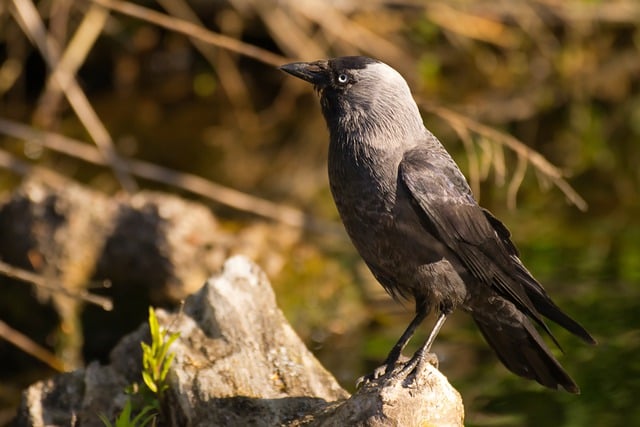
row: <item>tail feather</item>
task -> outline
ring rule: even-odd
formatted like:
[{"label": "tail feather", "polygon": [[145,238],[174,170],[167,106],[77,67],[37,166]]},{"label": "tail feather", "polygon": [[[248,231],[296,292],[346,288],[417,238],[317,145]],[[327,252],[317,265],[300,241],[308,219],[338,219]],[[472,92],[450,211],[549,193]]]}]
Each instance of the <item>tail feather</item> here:
[{"label": "tail feather", "polygon": [[[542,287],[526,268],[519,258],[519,254],[517,249],[510,238],[511,234],[504,224],[486,209],[482,209],[486,218],[492,226],[510,257],[512,262],[511,266],[516,268],[511,272],[512,278],[518,283],[511,286],[507,285],[506,288],[518,289],[521,284],[527,296],[535,308],[539,313],[563,327],[589,344],[597,344],[596,340],[578,323],[563,312],[556,306]],[[549,332],[543,322],[539,325]]]},{"label": "tail feather", "polygon": [[569,392],[577,394],[580,392],[578,386],[555,358],[529,319],[510,302],[500,297],[494,297],[486,301],[489,307],[474,307],[472,315],[482,334],[502,362],[509,370],[522,377],[534,380],[547,387],[554,389],[562,388]]},{"label": "tail feather", "polygon": [[515,263],[518,281],[524,284],[524,290],[538,312],[580,338],[587,343],[592,344],[597,344],[596,340],[577,322],[562,311],[551,299],[544,289],[531,274],[517,257],[512,257]]},{"label": "tail feather", "polygon": [[[511,261],[510,267],[515,267],[515,269],[508,268],[510,277],[517,283],[510,284],[503,284],[502,288],[516,290],[522,288],[538,313],[530,313],[543,329],[551,335],[549,330],[537,315],[539,313],[558,324],[590,344],[596,344],[596,340],[579,324],[563,312],[556,306],[542,287],[526,268],[519,258],[519,254],[517,249],[510,238],[511,234],[504,224],[490,213],[487,209],[482,209],[485,216],[493,228],[503,245],[503,249],[507,252],[510,257]],[[559,347],[557,341],[551,336]]]},{"label": "tail feather", "polygon": [[596,340],[578,323],[566,314],[545,294],[534,292],[530,292],[528,288],[527,293],[537,310],[543,315],[554,322],[563,327],[589,344],[597,344]]}]

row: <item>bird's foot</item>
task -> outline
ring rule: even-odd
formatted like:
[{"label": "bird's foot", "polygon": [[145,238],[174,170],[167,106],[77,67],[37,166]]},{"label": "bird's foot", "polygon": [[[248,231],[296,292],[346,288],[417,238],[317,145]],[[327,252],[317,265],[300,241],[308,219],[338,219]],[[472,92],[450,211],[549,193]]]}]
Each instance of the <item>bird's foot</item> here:
[{"label": "bird's foot", "polygon": [[410,360],[406,357],[401,355],[394,361],[390,362],[386,362],[380,366],[376,368],[370,373],[366,375],[359,377],[356,381],[356,389],[359,389],[366,384],[373,381],[390,376],[399,370]]},{"label": "bird's foot", "polygon": [[400,381],[404,387],[412,387],[419,383],[419,377],[421,372],[423,372],[426,363],[430,364],[438,368],[438,357],[433,353],[423,353],[419,351],[410,358],[402,357],[394,363],[386,363],[378,367],[371,373],[357,379],[356,384],[356,390],[360,389],[368,384],[381,380],[386,381]]},{"label": "bird's foot", "polygon": [[424,365],[426,363],[433,365],[437,370],[439,363],[437,356],[433,353],[424,353],[418,350],[411,359],[406,362],[399,370],[397,375],[404,377],[403,385],[406,387],[413,385],[416,381],[418,374],[423,371]]}]

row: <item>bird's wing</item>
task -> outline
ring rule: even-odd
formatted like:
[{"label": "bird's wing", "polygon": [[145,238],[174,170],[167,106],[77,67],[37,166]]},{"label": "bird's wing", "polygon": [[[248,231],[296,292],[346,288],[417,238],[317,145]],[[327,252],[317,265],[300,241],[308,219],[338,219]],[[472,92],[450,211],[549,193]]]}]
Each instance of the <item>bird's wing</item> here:
[{"label": "bird's wing", "polygon": [[538,287],[544,292],[540,286],[523,267],[519,270],[517,258],[518,253],[510,238],[510,233],[502,223],[478,205],[473,197],[465,179],[451,158],[444,152],[433,152],[425,148],[415,148],[406,152],[399,166],[399,173],[401,180],[413,198],[414,206],[428,226],[433,229],[440,240],[457,255],[465,267],[478,282],[492,287],[501,295],[506,298],[550,333],[530,297],[532,290],[526,291],[525,286]]},{"label": "bird's wing", "polygon": [[579,324],[563,312],[550,298],[543,288],[520,261],[517,249],[510,239],[510,231],[488,211],[480,207],[475,200],[463,175],[443,148],[438,145],[434,149],[416,148],[406,152],[399,166],[400,179],[411,195],[414,207],[428,226],[435,231],[438,238],[459,257],[463,264],[477,281],[490,286],[524,313],[536,321],[552,338],[556,344],[560,347],[540,316],[544,315],[589,343],[596,344],[595,339]]}]

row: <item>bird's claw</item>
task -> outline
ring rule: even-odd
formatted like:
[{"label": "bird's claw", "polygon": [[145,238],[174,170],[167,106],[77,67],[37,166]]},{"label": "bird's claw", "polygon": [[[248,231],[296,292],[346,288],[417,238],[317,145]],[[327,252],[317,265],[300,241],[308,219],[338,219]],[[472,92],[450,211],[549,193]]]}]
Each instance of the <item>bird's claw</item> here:
[{"label": "bird's claw", "polygon": [[360,389],[364,385],[368,383],[376,380],[385,376],[393,371],[394,365],[384,364],[374,369],[374,371],[366,375],[359,377],[356,381],[356,389]]},{"label": "bird's claw", "polygon": [[421,355],[417,354],[409,359],[405,358],[401,361],[394,363],[386,363],[378,367],[372,372],[357,379],[356,382],[356,389],[358,390],[369,383],[381,379],[390,378],[401,379],[404,386],[408,387],[412,385],[416,382],[417,376],[427,362],[437,368],[439,363],[436,355],[432,353],[427,353]]},{"label": "bird's claw", "polygon": [[433,353],[429,353],[419,354],[417,353],[402,366],[397,374],[404,377],[403,385],[406,387],[410,386],[416,382],[418,373],[422,372],[425,363],[429,363],[438,369],[439,362],[437,356]]},{"label": "bird's claw", "polygon": [[401,355],[394,360],[396,361],[388,361],[384,363],[376,368],[370,373],[366,375],[359,377],[356,381],[356,389],[359,389],[367,383],[375,381],[379,379],[391,377],[403,369],[406,363],[410,361],[407,357]]}]

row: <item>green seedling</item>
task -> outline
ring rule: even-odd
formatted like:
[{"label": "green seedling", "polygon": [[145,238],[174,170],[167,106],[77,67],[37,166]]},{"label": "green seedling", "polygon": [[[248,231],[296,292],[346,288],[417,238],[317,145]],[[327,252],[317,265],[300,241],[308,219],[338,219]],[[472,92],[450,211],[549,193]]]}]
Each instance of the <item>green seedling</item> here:
[{"label": "green seedling", "polygon": [[[114,423],[110,422],[104,414],[99,414],[100,419],[106,427],[143,427],[148,425],[157,417],[160,412],[164,393],[169,387],[166,380],[169,370],[176,354],[169,353],[169,349],[172,344],[179,336],[178,332],[171,333],[164,328],[160,327],[158,320],[152,307],[149,307],[149,316],[148,320],[151,338],[151,344],[141,342],[143,367],[141,373],[143,381],[145,387],[139,387],[138,383],[131,384],[125,390],[130,396]],[[135,409],[131,398],[138,394],[144,403],[135,417],[130,419]]]}]

